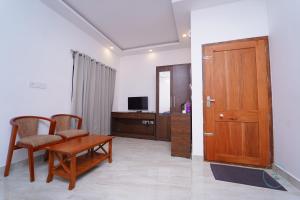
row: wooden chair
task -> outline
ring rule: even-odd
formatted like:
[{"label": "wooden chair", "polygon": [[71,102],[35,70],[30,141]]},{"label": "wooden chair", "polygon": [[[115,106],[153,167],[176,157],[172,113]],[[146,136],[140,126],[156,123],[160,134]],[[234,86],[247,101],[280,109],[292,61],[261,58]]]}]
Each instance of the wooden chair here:
[{"label": "wooden chair", "polygon": [[[21,116],[19,117],[13,118],[10,122],[12,126],[12,130],[10,140],[7,156],[6,164],[4,174],[5,177],[9,175],[12,157],[13,155],[13,151],[18,149],[25,148],[28,150],[28,158],[29,166],[30,180],[32,183],[35,179],[34,170],[34,156],[33,154],[35,151],[42,150],[51,145],[59,143],[63,141],[61,137],[57,135],[54,135],[55,128],[56,122],[48,118],[37,116]],[[38,134],[39,123],[43,121],[47,123],[45,124],[50,124],[48,134],[44,135]],[[16,143],[17,134],[20,137]]]},{"label": "wooden chair", "polygon": [[65,141],[79,137],[81,137],[89,135],[89,132],[86,130],[82,130],[81,128],[82,122],[82,118],[78,116],[74,115],[66,114],[58,114],[51,116],[52,120],[55,120],[56,124],[55,134],[61,136]]}]

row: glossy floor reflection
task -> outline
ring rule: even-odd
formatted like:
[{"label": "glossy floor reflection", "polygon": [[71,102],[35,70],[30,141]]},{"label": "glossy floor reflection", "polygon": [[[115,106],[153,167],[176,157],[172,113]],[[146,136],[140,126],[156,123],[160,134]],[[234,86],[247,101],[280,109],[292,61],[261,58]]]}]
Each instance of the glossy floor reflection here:
[{"label": "glossy floor reflection", "polygon": [[[0,199],[7,200],[23,199],[34,200],[58,200],[62,199],[87,200],[147,200],[187,200],[191,199],[196,200],[202,199],[209,200],[239,200],[243,200],[247,199],[256,200],[262,199],[267,200],[300,200],[300,192],[283,179],[279,177],[279,181],[289,192],[285,192],[237,184],[218,181],[214,180],[210,168],[209,163],[204,162],[197,158],[192,160],[188,159],[172,157],[170,155],[170,144],[166,142],[155,141],[124,138],[115,138],[113,142],[113,164],[105,162],[96,168],[85,174],[77,180],[75,189],[71,191],[67,191],[68,183],[60,178],[55,177],[53,182],[46,184],[47,168],[47,163],[36,161],[36,180],[33,184],[29,182],[27,164],[18,164],[12,169],[9,177],[5,178],[1,176],[0,181]],[[276,175],[273,171],[269,171],[272,175]]]}]

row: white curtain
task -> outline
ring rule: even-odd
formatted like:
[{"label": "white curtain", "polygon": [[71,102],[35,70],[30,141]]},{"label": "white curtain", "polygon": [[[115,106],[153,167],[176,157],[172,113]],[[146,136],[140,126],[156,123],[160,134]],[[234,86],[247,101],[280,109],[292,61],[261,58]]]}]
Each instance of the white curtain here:
[{"label": "white curtain", "polygon": [[74,51],[74,57],[73,55],[74,62],[73,83],[72,106],[72,113],[81,116],[83,119],[83,123],[82,128],[87,130],[91,133],[97,134],[106,135],[110,134],[110,124],[112,107],[113,103],[115,83],[116,71],[109,67],[92,59],[88,56]]}]

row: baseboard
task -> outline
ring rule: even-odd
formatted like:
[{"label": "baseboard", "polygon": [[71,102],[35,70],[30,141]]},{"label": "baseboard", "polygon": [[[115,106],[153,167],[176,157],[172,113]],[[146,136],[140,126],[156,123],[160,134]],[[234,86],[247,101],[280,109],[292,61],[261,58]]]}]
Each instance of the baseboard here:
[{"label": "baseboard", "polygon": [[[25,160],[18,161],[14,163],[11,163],[10,171],[14,170],[14,169],[23,165],[26,165],[28,163],[28,159],[23,159]],[[35,164],[39,162],[41,162],[45,159],[44,158],[43,154],[35,156]],[[0,167],[0,176],[3,176],[5,168],[5,166],[1,166],[3,167]]]},{"label": "baseboard", "polygon": [[192,155],[192,160],[196,160],[197,162],[197,160],[202,161],[204,161],[204,157],[199,155]]},{"label": "baseboard", "polygon": [[272,169],[277,173],[288,181],[294,186],[298,189],[300,190],[300,180],[299,180],[295,177],[283,169],[279,166],[275,164],[273,164]]}]

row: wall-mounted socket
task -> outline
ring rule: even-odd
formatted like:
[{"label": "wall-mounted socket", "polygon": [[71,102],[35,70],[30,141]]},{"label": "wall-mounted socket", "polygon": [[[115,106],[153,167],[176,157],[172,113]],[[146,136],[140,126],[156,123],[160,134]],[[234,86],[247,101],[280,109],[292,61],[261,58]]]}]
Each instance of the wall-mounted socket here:
[{"label": "wall-mounted socket", "polygon": [[38,82],[30,82],[29,85],[30,88],[42,89],[46,89],[47,87],[46,83]]},{"label": "wall-mounted socket", "polygon": [[152,120],[142,120],[142,124],[144,125],[148,125],[146,126],[150,125],[154,125],[154,121]]}]

